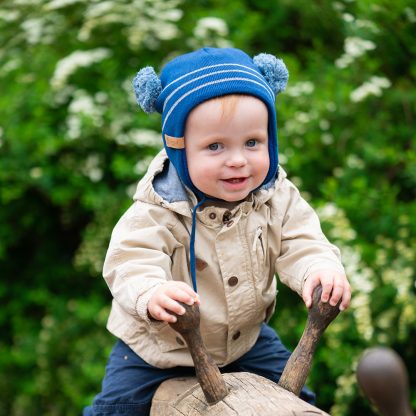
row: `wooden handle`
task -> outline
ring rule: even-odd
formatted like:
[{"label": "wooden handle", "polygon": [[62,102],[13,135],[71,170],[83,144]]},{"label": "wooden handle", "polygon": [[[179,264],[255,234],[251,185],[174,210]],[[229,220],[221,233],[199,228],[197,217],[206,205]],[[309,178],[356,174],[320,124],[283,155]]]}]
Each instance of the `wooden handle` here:
[{"label": "wooden handle", "polygon": [[311,367],[312,359],[315,350],[321,336],[327,327],[340,312],[339,307],[340,301],[336,306],[332,306],[328,303],[321,302],[322,287],[318,286],[313,293],[313,302],[308,314],[307,322],[301,338],[297,346],[291,355],[288,361],[278,384],[282,387],[298,396],[305,383]]},{"label": "wooden handle", "polygon": [[182,335],[186,342],[190,351],[195,367],[196,375],[206,399],[209,404],[214,404],[220,401],[229,393],[224,380],[217,366],[209,355],[203,342],[200,331],[200,314],[198,305],[191,306],[181,303],[186,311],[184,315],[174,315],[178,318],[176,323],[170,323],[171,327]]},{"label": "wooden handle", "polygon": [[408,376],[406,368],[400,356],[395,352],[388,348],[377,347],[369,350],[363,355],[359,362],[357,369],[357,380],[364,393],[377,408],[383,416],[415,416],[410,405]]}]

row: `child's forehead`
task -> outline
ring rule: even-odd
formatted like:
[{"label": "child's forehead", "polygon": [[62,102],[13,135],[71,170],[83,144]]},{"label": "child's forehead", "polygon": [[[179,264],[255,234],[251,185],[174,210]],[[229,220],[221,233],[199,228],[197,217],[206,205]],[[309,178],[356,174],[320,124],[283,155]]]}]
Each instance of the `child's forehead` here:
[{"label": "child's forehead", "polygon": [[195,107],[189,114],[198,113],[202,114],[207,112],[209,113],[213,111],[220,112],[221,118],[227,119],[228,118],[236,113],[242,104],[246,107],[248,106],[252,108],[259,107],[267,109],[266,105],[258,98],[250,95],[244,94],[229,94],[221,96],[212,98],[201,103]]}]

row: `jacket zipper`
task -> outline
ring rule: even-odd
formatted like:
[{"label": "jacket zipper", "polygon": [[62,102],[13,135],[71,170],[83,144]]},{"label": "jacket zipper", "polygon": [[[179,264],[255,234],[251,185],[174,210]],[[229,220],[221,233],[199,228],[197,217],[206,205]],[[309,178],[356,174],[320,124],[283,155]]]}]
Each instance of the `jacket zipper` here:
[{"label": "jacket zipper", "polygon": [[253,242],[252,247],[252,251],[255,252],[256,252],[257,239],[258,241],[259,239],[262,247],[263,253],[264,251],[263,247],[262,234],[262,228],[263,227],[259,226],[256,231],[255,233]]}]

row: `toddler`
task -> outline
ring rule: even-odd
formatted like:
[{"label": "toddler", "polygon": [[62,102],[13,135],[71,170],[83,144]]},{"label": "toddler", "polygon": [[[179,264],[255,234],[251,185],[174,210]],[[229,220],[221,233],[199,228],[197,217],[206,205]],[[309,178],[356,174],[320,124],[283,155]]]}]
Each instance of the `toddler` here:
[{"label": "toddler", "polygon": [[[241,50],[229,48],[205,48],[177,57],[166,65],[159,78],[151,67],[140,70],[133,83],[138,102],[146,113],[157,111],[162,114],[162,134],[164,149],[155,158],[137,188],[132,205],[115,226],[105,261],[103,274],[114,298],[108,324],[109,331],[119,338],[109,358],[101,393],[97,395],[92,406],[84,409],[84,415],[148,415],[155,389],[166,379],[194,374],[193,362],[184,340],[168,325],[185,312],[179,302],[200,306],[202,337],[211,356],[222,372],[249,371],[278,382],[290,354],[274,331],[266,324],[274,311],[276,299],[276,272],[280,280],[302,296],[306,306],[310,308],[313,289],[319,284],[323,286],[322,301],[335,305],[340,301],[340,310],[349,306],[351,292],[337,249],[323,235],[317,216],[301,196],[278,163],[275,96],[286,87],[288,72],[282,61],[269,54],[260,54],[252,59]],[[314,394],[304,386],[300,397],[314,404]]]}]

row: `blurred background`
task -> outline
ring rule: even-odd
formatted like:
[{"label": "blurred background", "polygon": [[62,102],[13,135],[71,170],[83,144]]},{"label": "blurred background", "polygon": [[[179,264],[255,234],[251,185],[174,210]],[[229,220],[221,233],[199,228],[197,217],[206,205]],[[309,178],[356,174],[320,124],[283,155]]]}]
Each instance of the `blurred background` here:
[{"label": "blurred background", "polygon": [[[377,345],[391,346],[402,356],[409,370],[413,409],[416,405],[416,290],[415,286],[416,220],[416,163],[415,140],[416,110],[416,2],[400,0],[280,0],[276,1],[238,0],[2,0],[0,8],[0,415],[78,415],[100,389],[106,361],[115,339],[104,329],[112,298],[100,273],[112,228],[129,204],[137,182],[161,146],[159,114],[146,115],[136,106],[130,82],[140,68],[151,64],[158,71],[169,58],[202,46],[236,46],[253,56],[264,51],[283,58],[291,74],[287,90],[277,98],[280,162],[306,198],[318,212],[328,237],[340,247],[353,291],[352,306],[329,327],[316,353],[309,384],[318,394],[318,406],[335,416],[375,414],[360,392],[355,379],[357,360],[366,348]],[[272,322],[287,346],[293,349],[302,333],[307,310],[299,298],[279,283],[278,307]]]}]

